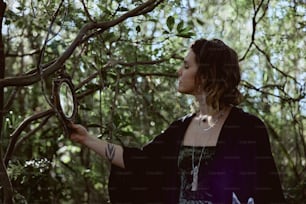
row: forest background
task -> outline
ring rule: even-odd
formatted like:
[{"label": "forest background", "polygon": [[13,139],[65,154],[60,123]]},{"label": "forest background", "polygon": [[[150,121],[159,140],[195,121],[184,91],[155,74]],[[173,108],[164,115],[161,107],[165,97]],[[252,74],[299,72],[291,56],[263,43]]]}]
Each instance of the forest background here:
[{"label": "forest background", "polygon": [[84,124],[94,136],[117,143],[139,147],[148,142],[168,126],[171,121],[193,111],[193,98],[176,93],[176,72],[179,67],[190,43],[197,38],[218,38],[223,40],[238,52],[242,70],[242,81],[240,89],[245,97],[240,107],[260,117],[268,127],[272,149],[288,203],[306,203],[305,169],[306,165],[305,155],[306,73],[306,0],[203,0],[199,1],[175,0],[161,1],[119,0],[0,0],[1,20],[0,65],[0,203],[108,203],[107,184],[110,166],[106,161],[87,149],[70,141],[64,134],[51,102],[52,79],[57,78],[59,71],[63,71],[72,78],[78,100],[78,113],[77,122]]}]

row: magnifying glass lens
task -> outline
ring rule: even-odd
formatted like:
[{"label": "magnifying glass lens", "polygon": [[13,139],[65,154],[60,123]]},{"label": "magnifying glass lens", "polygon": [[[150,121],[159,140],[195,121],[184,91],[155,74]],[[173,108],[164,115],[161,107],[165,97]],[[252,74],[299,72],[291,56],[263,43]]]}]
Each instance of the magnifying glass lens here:
[{"label": "magnifying glass lens", "polygon": [[64,115],[66,118],[70,118],[73,116],[74,108],[74,104],[72,91],[68,83],[66,82],[62,82],[60,85],[59,94],[59,98],[60,106]]}]

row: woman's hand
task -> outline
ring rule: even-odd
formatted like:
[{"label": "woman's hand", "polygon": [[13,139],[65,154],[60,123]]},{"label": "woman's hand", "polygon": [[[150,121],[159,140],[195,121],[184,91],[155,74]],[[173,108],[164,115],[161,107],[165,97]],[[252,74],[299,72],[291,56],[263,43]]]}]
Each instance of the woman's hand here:
[{"label": "woman's hand", "polygon": [[69,125],[70,133],[70,139],[75,142],[82,143],[80,144],[85,144],[86,140],[90,139],[89,133],[88,132],[85,127],[79,124],[70,123]]}]

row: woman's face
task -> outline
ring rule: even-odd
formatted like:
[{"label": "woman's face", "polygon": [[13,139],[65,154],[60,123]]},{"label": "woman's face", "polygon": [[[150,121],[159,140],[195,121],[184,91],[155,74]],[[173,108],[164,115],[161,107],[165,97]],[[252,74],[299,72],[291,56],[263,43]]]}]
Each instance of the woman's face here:
[{"label": "woman's face", "polygon": [[178,71],[178,85],[177,90],[181,93],[187,94],[196,95],[198,90],[196,83],[196,76],[198,68],[198,65],[196,64],[195,57],[195,53],[190,49],[186,57],[184,58],[184,62],[180,69]]}]

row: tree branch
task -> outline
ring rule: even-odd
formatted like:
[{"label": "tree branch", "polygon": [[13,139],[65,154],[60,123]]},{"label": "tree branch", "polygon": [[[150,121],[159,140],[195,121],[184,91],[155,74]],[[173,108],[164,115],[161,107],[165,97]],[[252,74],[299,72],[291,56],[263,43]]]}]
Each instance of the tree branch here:
[{"label": "tree branch", "polygon": [[[34,134],[36,132],[42,128],[48,121],[52,115],[52,114],[48,115],[40,122],[40,123],[37,127],[30,131],[16,142],[15,147],[14,149],[18,149],[18,148],[21,144],[24,141]],[[13,152],[14,154],[14,151]]]},{"label": "tree branch", "polygon": [[255,42],[256,27],[259,21],[260,22],[262,20],[265,15],[268,8],[269,2],[268,0],[268,2],[261,17],[257,20],[256,21],[257,15],[258,13],[263,4],[264,0],[262,0],[257,8],[256,9],[255,1],[253,0],[254,17],[253,15],[252,20],[252,28],[251,41],[244,55],[239,60],[239,61],[243,61],[246,57],[248,53],[252,47]]},{"label": "tree branch", "polygon": [[5,57],[22,57],[20,58],[27,56],[32,56],[40,53],[40,50],[35,50],[29,53],[22,54],[14,53],[6,53]]},{"label": "tree branch", "polygon": [[149,76],[155,76],[164,77],[177,78],[177,75],[172,73],[158,73],[150,72],[152,73],[148,72],[129,72],[131,73],[126,73],[122,75],[122,78],[126,77],[137,76],[144,76],[142,77]]},{"label": "tree branch", "polygon": [[36,72],[26,75],[14,77],[4,78],[6,79],[0,79],[0,85],[5,87],[10,86],[25,86],[33,84],[40,81],[41,77],[45,78],[59,69],[72,54],[76,48],[76,47],[80,45],[82,41],[86,36],[88,32],[92,30],[99,29],[103,32],[108,29],[118,24],[131,17],[141,15],[146,11],[150,11],[160,4],[163,0],[158,1],[154,0],[150,0],[146,2],[117,18],[117,19],[105,22],[101,22],[97,23],[93,22],[88,23],[83,26],[74,40],[70,45],[63,53],[63,54],[56,59],[55,62],[48,66],[43,65],[41,66],[42,70],[41,76]]},{"label": "tree branch", "polygon": [[50,115],[54,114],[54,110],[50,109],[33,115],[23,120],[11,135],[11,137],[10,142],[4,157],[4,162],[5,166],[7,166],[8,162],[11,158],[13,152],[14,152],[16,141],[17,143],[18,138],[23,130],[33,121]]},{"label": "tree branch", "polygon": [[91,74],[91,75],[81,82],[75,87],[75,91],[79,89],[92,80],[98,76],[103,70],[115,65],[116,62],[112,61],[109,61],[108,63],[103,66],[100,70],[95,72],[96,73]]},{"label": "tree branch", "polygon": [[90,14],[86,5],[85,4],[84,0],[81,0],[81,2],[83,6],[85,13],[88,19],[92,22],[96,22],[97,21],[93,20]]},{"label": "tree branch", "polygon": [[[182,59],[174,54],[171,57],[157,60],[149,61],[145,61],[129,62],[125,62],[113,60],[111,60],[100,69],[94,73],[92,74],[83,81],[78,84],[75,88],[75,90],[77,90],[98,76],[101,72],[102,71],[110,67],[118,65],[129,67],[132,67],[142,65],[153,65],[163,63],[168,61],[171,59],[178,59],[182,60]],[[171,77],[175,77],[178,75],[174,74],[157,73],[153,73],[150,75],[161,76]],[[147,75],[145,74],[147,73],[134,72],[134,74],[133,73],[125,74],[122,77],[134,75]],[[149,74],[149,73],[147,74],[148,76]]]},{"label": "tree branch", "polygon": [[271,67],[280,73],[284,76],[289,78],[291,79],[297,84],[301,86],[301,84],[297,81],[295,77],[293,77],[288,74],[287,74],[274,65],[272,63],[270,59],[270,56],[255,43],[254,44],[255,46],[258,51],[263,54],[266,58],[266,59]]},{"label": "tree branch", "polygon": [[[294,98],[291,97],[287,95],[287,97],[286,97],[279,95],[276,94],[272,92],[265,91],[264,89],[268,87],[268,85],[263,86],[258,88],[259,87],[256,87],[250,83],[244,80],[243,80],[241,84],[242,85],[249,89],[251,89],[261,93],[262,94],[269,95],[278,98],[282,99],[281,100],[289,102],[289,101],[293,102],[297,102],[305,98],[305,94],[301,94],[298,96]],[[277,88],[280,86],[276,85],[273,85],[273,88]],[[285,94],[286,94],[286,92],[282,92]],[[272,85],[269,87],[272,88]],[[278,90],[280,90],[279,88]]]},{"label": "tree branch", "polygon": [[57,16],[59,13],[61,7],[62,7],[64,0],[62,0],[59,5],[57,9],[53,15],[52,14],[52,19],[50,24],[48,30],[43,46],[39,54],[37,66],[38,72],[39,73],[41,72],[40,67],[41,69],[41,63],[43,59],[45,51],[46,46],[48,41],[49,41],[49,36],[51,32],[52,27],[55,21]]},{"label": "tree branch", "polygon": [[4,106],[2,110],[3,113],[7,113],[7,112],[13,103],[14,99],[15,99],[17,94],[21,89],[20,87],[16,87],[12,92],[8,98],[5,105]]}]

